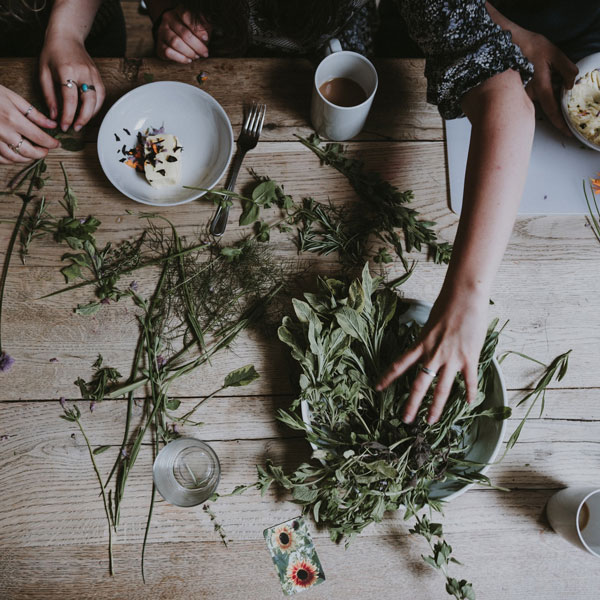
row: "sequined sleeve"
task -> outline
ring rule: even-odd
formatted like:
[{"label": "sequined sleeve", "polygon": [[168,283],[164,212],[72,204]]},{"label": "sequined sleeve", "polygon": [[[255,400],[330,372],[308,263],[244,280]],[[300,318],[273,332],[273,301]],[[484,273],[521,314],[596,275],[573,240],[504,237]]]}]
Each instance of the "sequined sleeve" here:
[{"label": "sequined sleeve", "polygon": [[523,55],[519,47],[513,43],[509,32],[503,30],[492,21],[486,9],[484,0],[396,0],[407,24],[410,35],[419,45],[426,55],[427,98],[429,103],[436,104],[442,117],[450,119],[462,116],[461,99],[466,92],[496,74],[512,69],[520,73],[524,86],[533,75],[533,66]]}]

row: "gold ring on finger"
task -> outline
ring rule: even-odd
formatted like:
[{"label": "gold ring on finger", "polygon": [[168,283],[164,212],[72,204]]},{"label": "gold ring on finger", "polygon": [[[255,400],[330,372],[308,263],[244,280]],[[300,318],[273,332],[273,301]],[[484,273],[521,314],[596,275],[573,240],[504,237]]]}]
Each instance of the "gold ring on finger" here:
[{"label": "gold ring on finger", "polygon": [[20,150],[22,145],[24,141],[24,139],[22,136],[20,140],[16,145],[9,144],[9,148],[15,153],[20,155]]},{"label": "gold ring on finger", "polygon": [[437,372],[424,366],[422,366],[420,367],[420,371],[421,371],[427,375],[428,375],[433,378],[434,378],[437,376]]}]

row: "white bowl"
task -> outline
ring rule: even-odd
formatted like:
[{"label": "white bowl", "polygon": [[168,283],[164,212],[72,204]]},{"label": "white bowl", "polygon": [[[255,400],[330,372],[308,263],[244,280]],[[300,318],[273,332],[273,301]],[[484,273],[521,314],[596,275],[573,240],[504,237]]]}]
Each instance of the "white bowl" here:
[{"label": "white bowl", "polygon": [[[595,144],[585,137],[577,127],[572,123],[568,113],[568,104],[571,94],[571,90],[563,89],[561,100],[561,106],[562,112],[568,127],[575,137],[578,140],[585,145],[597,151],[600,151],[600,145]],[[576,80],[592,70],[600,68],[600,52],[589,55],[576,63],[579,70]]]},{"label": "white bowl", "polygon": [[[233,132],[229,118],[218,102],[210,95],[198,88],[184,83],[169,81],[159,81],[140,86],[121,97],[110,109],[105,116],[100,127],[97,146],[100,163],[106,176],[119,191],[135,201],[154,206],[171,206],[189,202],[203,195],[203,191],[185,189],[183,185],[209,189],[216,185],[227,169],[234,147]],[[183,148],[181,155],[181,176],[180,185],[167,188],[152,188],[143,174],[119,162],[123,145],[128,149],[135,146],[137,132],[152,128],[159,128],[164,125],[165,133],[174,134]]]},{"label": "white bowl", "polygon": [[[506,429],[506,420],[499,421],[488,416],[477,419],[476,427],[469,451],[465,455],[465,460],[481,464],[481,467],[472,470],[482,474],[488,471],[498,454],[501,448]],[[507,406],[507,395],[503,375],[499,364],[495,357],[492,359],[493,377],[490,390],[480,405],[485,409]],[[476,484],[450,480],[444,482],[434,483],[430,489],[430,498],[447,502],[461,495]],[[408,323],[413,321],[422,326],[427,322],[432,307],[430,303],[418,300],[405,299],[401,302],[407,302],[411,305],[402,316],[402,322]],[[304,422],[310,427],[311,421],[310,408],[304,399],[301,403],[301,413]],[[312,448],[316,450],[317,446],[311,443]]]}]

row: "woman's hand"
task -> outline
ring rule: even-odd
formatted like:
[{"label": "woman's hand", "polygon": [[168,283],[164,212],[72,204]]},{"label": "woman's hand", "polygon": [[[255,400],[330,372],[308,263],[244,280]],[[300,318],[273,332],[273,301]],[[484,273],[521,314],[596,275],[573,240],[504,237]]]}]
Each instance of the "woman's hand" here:
[{"label": "woman's hand", "polygon": [[156,34],[156,53],[159,58],[186,64],[201,57],[208,58],[208,45],[211,27],[204,21],[195,22],[190,12],[179,6],[173,9],[163,12]]},{"label": "woman's hand", "polygon": [[554,126],[568,136],[573,137],[566,124],[559,103],[559,95],[561,86],[568,90],[573,87],[578,71],[577,66],[557,47],[542,35],[522,29],[513,38],[526,57],[534,66],[534,76],[525,88],[528,95],[532,100],[538,102],[543,111]]},{"label": "woman's hand", "polygon": [[48,118],[30,105],[28,101],[5,87],[0,86],[0,164],[6,164],[16,162],[28,162],[34,159],[44,158],[49,150],[59,146],[59,142],[41,129],[43,128],[54,129],[57,123]]},{"label": "woman's hand", "polygon": [[381,378],[376,389],[380,390],[384,388],[414,365],[419,364],[429,371],[419,370],[404,409],[403,420],[408,423],[414,420],[423,399],[437,374],[437,380],[433,394],[433,400],[428,413],[428,422],[432,423],[438,420],[450,393],[457,372],[461,372],[465,381],[467,394],[467,402],[471,403],[476,399],[478,383],[478,365],[480,353],[487,329],[487,311],[488,297],[479,297],[465,293],[453,298],[449,297],[442,292],[435,303],[428,321],[423,330],[419,341],[414,348],[396,359]]},{"label": "woman's hand", "polygon": [[562,51],[544,36],[525,29],[508,19],[487,2],[485,7],[493,21],[503,29],[510,31],[514,42],[519,46],[524,56],[534,65],[534,76],[525,88],[530,99],[537,102],[553,125],[567,136],[572,137],[560,109],[558,96],[562,85],[565,89],[571,89],[578,73],[578,68]]},{"label": "woman's hand", "polygon": [[[73,124],[74,130],[79,131],[100,109],[105,97],[105,89],[100,75],[93,61],[85,49],[83,42],[78,36],[65,34],[64,30],[57,34],[48,32],[40,58],[40,79],[43,93],[52,119],[58,118],[60,97],[63,111],[60,117],[60,127],[65,132]],[[83,83],[89,87],[87,91],[82,90]],[[70,87],[66,84],[70,81],[74,84]]]}]

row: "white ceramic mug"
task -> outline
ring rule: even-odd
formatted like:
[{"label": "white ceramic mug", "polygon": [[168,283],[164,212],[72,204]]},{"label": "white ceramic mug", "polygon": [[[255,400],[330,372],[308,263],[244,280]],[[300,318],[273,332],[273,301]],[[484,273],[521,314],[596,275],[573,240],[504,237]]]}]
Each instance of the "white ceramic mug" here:
[{"label": "white ceramic mug", "polygon": [[563,489],[552,496],[548,501],[546,508],[546,513],[552,528],[566,539],[577,546],[586,550],[595,556],[600,557],[600,488],[594,487],[576,487]]},{"label": "white ceramic mug", "polygon": [[[343,51],[338,40],[334,38],[329,43],[326,51],[328,55],[321,62],[317,68],[314,77],[311,107],[311,120],[316,132],[322,137],[338,141],[351,139],[361,131],[367,118],[378,84],[377,72],[371,62],[360,54],[349,51]],[[365,101],[355,106],[346,107],[333,104],[322,95],[319,88],[327,81],[339,77],[344,77],[350,79],[359,84],[367,97]]]}]

